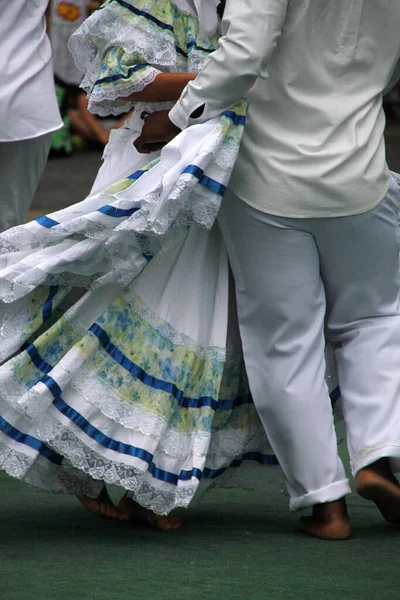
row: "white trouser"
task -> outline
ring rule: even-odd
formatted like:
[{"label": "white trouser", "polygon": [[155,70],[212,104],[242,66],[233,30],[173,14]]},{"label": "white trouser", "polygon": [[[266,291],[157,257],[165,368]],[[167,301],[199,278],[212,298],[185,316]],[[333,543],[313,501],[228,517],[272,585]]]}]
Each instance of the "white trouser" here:
[{"label": "white trouser", "polygon": [[12,142],[0,142],[0,232],[24,222],[44,168],[48,155],[51,143],[52,134],[49,133],[36,138]]},{"label": "white trouser", "polygon": [[337,344],[336,358],[353,473],[382,457],[400,458],[400,379],[399,246],[398,210],[400,190],[393,178],[387,197],[376,209],[360,215],[340,218],[300,219],[280,218],[255,210],[228,192],[220,213],[220,222],[236,283],[239,319],[245,362],[254,401],[270,441],[286,477],[292,511],[319,503],[336,500],[351,491],[338,455],[330,401],[325,381],[324,344],[324,318],[327,338]]}]

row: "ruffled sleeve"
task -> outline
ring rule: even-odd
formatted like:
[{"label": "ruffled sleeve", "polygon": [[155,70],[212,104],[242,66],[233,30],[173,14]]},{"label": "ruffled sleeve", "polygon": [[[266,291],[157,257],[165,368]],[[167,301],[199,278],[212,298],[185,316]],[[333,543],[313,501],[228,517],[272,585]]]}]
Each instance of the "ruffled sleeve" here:
[{"label": "ruffled sleeve", "polygon": [[120,47],[111,47],[104,54],[97,79],[93,83],[85,81],[85,87],[89,100],[89,110],[101,116],[114,115],[127,112],[133,107],[134,103],[128,96],[141,91],[154,80],[161,70],[147,64],[142,56],[135,52],[130,54]]},{"label": "ruffled sleeve", "polygon": [[170,0],[107,0],[99,10],[86,20],[70,39],[69,47],[79,68],[86,73],[81,86],[88,93],[90,111],[101,115],[118,114],[130,110],[135,103],[128,96],[143,90],[161,72],[198,72],[207,56],[216,48],[218,36],[216,35],[209,39],[200,37],[197,19],[192,15],[180,9]]}]

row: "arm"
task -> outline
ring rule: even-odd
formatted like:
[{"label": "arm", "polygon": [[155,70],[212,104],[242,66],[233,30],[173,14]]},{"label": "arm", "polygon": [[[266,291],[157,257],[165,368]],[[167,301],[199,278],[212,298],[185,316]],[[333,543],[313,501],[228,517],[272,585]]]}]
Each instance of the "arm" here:
[{"label": "arm", "polygon": [[109,137],[109,131],[103,128],[98,120],[95,115],[89,112],[88,107],[88,101],[84,93],[79,93],[77,100],[77,105],[79,118],[83,123],[87,130],[91,133],[94,138],[98,140],[105,145],[108,143]]},{"label": "arm", "polygon": [[[196,73],[189,74],[187,73],[160,73],[153,82],[147,85],[145,89],[130,96],[131,100],[135,102],[153,102],[176,101],[180,96],[183,90],[189,82],[195,79],[197,75]],[[81,117],[97,139],[106,144],[108,140],[109,134],[101,125],[95,116],[88,111],[88,101],[82,93],[78,98],[78,105]],[[125,115],[116,128],[121,127],[127,117]]]},{"label": "arm", "polygon": [[223,34],[217,50],[209,56],[196,80],[188,84],[176,104],[170,112],[162,111],[148,116],[145,120],[142,132],[135,142],[135,146],[139,152],[148,153],[163,146],[189,125],[203,122],[220,114],[234,105],[241,97],[245,96],[258,78],[268,78],[267,70],[268,62],[276,46],[284,24],[289,0],[227,0],[222,24]]},{"label": "arm", "polygon": [[154,102],[177,101],[181,95],[182,92],[188,83],[197,77],[197,73],[161,73],[156,76],[153,82],[147,85],[145,89],[140,92],[135,93],[130,96],[131,100],[137,102]]},{"label": "arm", "polygon": [[[189,74],[187,73],[160,73],[153,82],[148,85],[140,92],[135,93],[130,96],[130,99],[135,102],[157,102],[176,101],[180,96],[183,90],[189,82],[195,79],[197,75],[196,73]],[[83,93],[78,96],[78,106],[81,117],[97,139],[106,144],[109,134],[101,125],[96,117],[88,111],[88,101]],[[123,125],[127,117],[125,116],[120,122],[119,127]]]},{"label": "arm", "polygon": [[[218,49],[210,55],[196,81],[189,84],[174,107],[169,114],[170,119],[180,130],[191,124],[205,121],[220,114],[234,105],[241,97],[245,96],[259,77],[268,78],[267,68],[269,60],[276,46],[284,24],[289,0],[227,0],[222,26],[223,32]],[[192,120],[191,116],[194,112],[202,114],[199,118]]]}]

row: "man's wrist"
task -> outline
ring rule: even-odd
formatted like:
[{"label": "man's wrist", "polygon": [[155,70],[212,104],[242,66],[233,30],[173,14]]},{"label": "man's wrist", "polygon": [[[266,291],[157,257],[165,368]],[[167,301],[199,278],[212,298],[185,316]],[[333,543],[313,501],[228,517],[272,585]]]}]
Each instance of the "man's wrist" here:
[{"label": "man's wrist", "polygon": [[185,129],[188,125],[188,117],[179,100],[169,112],[168,116],[170,120],[175,126],[181,130]]}]

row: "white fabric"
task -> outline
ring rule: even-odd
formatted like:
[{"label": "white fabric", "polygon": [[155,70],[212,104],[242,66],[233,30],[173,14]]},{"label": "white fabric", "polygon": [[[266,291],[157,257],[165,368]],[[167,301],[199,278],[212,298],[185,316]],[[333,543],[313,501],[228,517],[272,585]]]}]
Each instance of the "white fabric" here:
[{"label": "white fabric", "polygon": [[175,0],[174,3],[179,9],[194,15],[198,17],[201,34],[207,37],[215,34],[218,28],[219,21],[217,13],[217,8],[220,3],[220,0]]},{"label": "white fabric", "polygon": [[0,141],[0,232],[24,223],[26,216],[45,166],[51,143],[52,134],[45,134],[37,138],[5,143]]},{"label": "white fabric", "polygon": [[218,21],[217,8],[221,0],[193,0],[195,6],[199,21],[200,29],[201,33],[206,37],[215,34],[218,28]]},{"label": "white fabric", "polygon": [[59,112],[54,87],[50,42],[47,36],[44,13],[48,4],[47,0],[15,0],[9,1],[1,0],[0,5],[1,12],[0,27],[0,70],[2,79],[0,89],[0,141],[12,141],[33,138],[58,129],[63,126]]},{"label": "white fabric", "polygon": [[[198,360],[211,359],[224,363],[231,336],[237,336],[237,324],[231,322],[228,335],[229,268],[224,244],[217,225],[210,232],[193,225],[183,243],[151,261],[145,271],[123,291],[111,285],[100,290],[88,292],[63,315],[74,331],[85,332],[118,296],[123,295],[138,316],[143,318],[159,332],[163,339],[197,354]],[[96,484],[83,474],[126,487],[139,503],[162,514],[180,506],[187,507],[199,487],[199,479],[195,477],[179,483],[178,487],[153,478],[146,462],[137,457],[121,453],[97,443],[85,434],[54,406],[52,394],[42,382],[30,389],[13,378],[12,365],[7,362],[0,367],[0,414],[14,427],[45,442],[64,457],[61,468],[44,471],[35,451],[0,434],[0,466],[4,470],[35,485],[51,491],[95,494]],[[165,418],[141,402],[126,402],[115,387],[102,383],[96,373],[96,361],[80,350],[78,342],[52,368],[51,377],[62,389],[62,399],[93,426],[113,439],[142,449],[152,455],[155,467],[174,473],[194,468],[215,470],[224,469],[248,452],[272,454],[261,424],[253,421],[251,428],[233,428],[227,432],[222,428],[214,433],[180,431],[168,426]],[[66,481],[65,464],[82,471],[78,479],[73,469]],[[152,402],[162,401],[164,392],[154,390]],[[200,489],[221,484],[219,478],[214,482],[200,484]],[[19,323],[24,313],[19,305]],[[94,340],[93,351],[97,353],[97,344]],[[9,347],[8,356],[14,351]],[[8,331],[3,335],[9,339]]]},{"label": "white fabric", "polygon": [[[148,106],[141,107],[131,99],[131,95],[141,91],[155,79],[159,72],[197,72],[201,69],[207,54],[202,47],[193,46],[187,55],[178,52],[171,31],[163,29],[155,29],[146,23],[147,19],[134,19],[128,27],[122,8],[114,1],[105,5],[102,10],[96,11],[73,33],[68,43],[68,48],[73,55],[77,66],[84,74],[80,87],[87,92],[89,103],[88,107],[91,112],[104,116],[123,114],[130,111],[134,105],[136,111],[144,110],[149,113]],[[121,80],[114,90],[97,84],[104,58],[110,47],[119,48],[129,54],[139,53],[148,67],[139,78],[125,78],[121,88]],[[180,13],[189,14],[199,20],[199,35],[216,34],[220,23],[217,11],[218,0],[175,0],[168,9],[172,10],[175,5],[178,11],[174,18]],[[153,110],[168,110],[173,106],[173,102],[153,103]],[[151,1],[145,10],[153,11]]]},{"label": "white fabric", "polygon": [[[248,96],[251,101],[242,147],[230,184],[235,194],[260,210],[271,214],[301,218],[340,216],[362,213],[376,206],[383,198],[389,186],[389,172],[386,164],[383,134],[385,121],[382,106],[382,92],[390,83],[400,56],[400,39],[398,33],[400,18],[400,2],[396,0],[323,0],[227,0],[218,50],[209,57],[197,79],[189,84],[170,114],[171,120],[182,129],[191,123],[204,121],[231,107],[240,96]],[[189,118],[193,111],[204,104],[204,112],[199,119]]]},{"label": "white fabric", "polygon": [[[193,225],[183,245],[172,249],[166,254],[154,258],[136,280],[133,287],[135,292],[158,317],[184,336],[195,341],[198,347],[225,348],[227,335],[229,267],[225,247],[217,225],[210,232]],[[165,301],[176,296],[176,302]],[[183,297],[184,303],[178,300]],[[196,256],[195,262],[192,256]]]},{"label": "white fabric", "polygon": [[65,0],[52,0],[50,4],[50,37],[53,54],[53,63],[55,75],[61,79],[64,83],[78,86],[82,79],[83,75],[76,65],[74,59],[67,46],[70,37],[84,20],[87,16],[87,10],[88,0],[76,0],[66,3]]},{"label": "white fabric", "polygon": [[[114,283],[124,287],[134,279],[147,263],[143,255],[153,255],[163,252],[183,239],[189,225],[196,223],[208,229],[214,224],[221,200],[220,195],[203,187],[197,176],[184,172],[188,165],[195,165],[206,175],[225,187],[228,183],[232,167],[236,159],[238,147],[231,144],[225,129],[217,118],[181,133],[162,150],[160,161],[133,183],[131,179],[123,185],[97,193],[74,205],[48,215],[54,225],[50,228],[37,221],[3,232],[0,241],[0,298],[6,302],[12,302],[24,296],[41,284],[56,284],[88,287]],[[118,210],[132,210],[130,217],[110,215],[98,209],[106,205]],[[137,171],[138,167],[135,158],[130,173]],[[56,253],[53,242],[58,242]]]},{"label": "white fabric", "polygon": [[160,151],[149,154],[139,154],[134,146],[135,139],[139,136],[143,126],[143,121],[140,115],[140,111],[135,110],[131,116],[125,122],[123,127],[111,130],[109,141],[104,151],[102,164],[98,172],[90,193],[92,195],[99,192],[112,184],[122,180],[130,175],[134,171],[144,167],[152,160],[160,155]]},{"label": "white fabric", "polygon": [[[53,299],[53,311],[61,311],[74,332],[84,333],[121,293],[137,315],[146,320],[165,341],[195,352],[198,360],[211,359],[226,364],[228,379],[237,377],[235,364],[240,364],[241,358],[236,312],[229,285],[229,268],[224,244],[218,228],[206,229],[193,225],[183,240],[150,261],[143,272],[123,291],[114,284],[88,291],[66,312],[62,308],[76,301],[67,296],[68,289],[64,285]],[[221,477],[210,480],[193,478],[180,482],[177,488],[166,482],[155,479],[147,469],[148,465],[136,458],[118,454],[88,438],[54,407],[52,395],[42,382],[28,390],[25,382],[16,382],[11,364],[6,362],[0,367],[0,413],[7,422],[22,432],[47,442],[50,447],[65,456],[61,466],[50,465],[22,442],[13,441],[0,433],[0,467],[8,473],[43,489],[61,492],[99,494],[99,483],[90,477],[125,486],[139,503],[162,514],[178,506],[187,506],[195,494],[211,487],[222,485],[253,488],[261,485],[276,491],[280,488],[280,475],[277,483],[265,473],[277,467],[261,465],[246,482],[241,479],[242,469],[230,469]],[[248,452],[270,456],[272,452],[261,423],[255,418],[250,427],[220,428],[214,433],[173,431],[161,414],[156,414],[143,403],[130,403],[122,400],[119,390],[101,382],[93,373],[96,369],[95,357],[80,351],[79,344],[56,362],[50,374],[62,389],[62,398],[94,426],[113,438],[154,453],[155,466],[180,473],[180,465],[215,470],[224,469]],[[18,294],[25,269],[32,268],[33,279],[42,268],[58,266],[60,282],[64,274],[68,279],[68,258],[76,259],[75,270],[87,267],[87,255],[74,246],[77,239],[65,240],[54,246],[38,249],[33,247],[51,236],[51,231],[43,232],[37,222],[4,234],[2,241],[13,241],[18,252],[1,256],[1,294],[8,294],[7,269],[15,269],[11,293]],[[35,292],[9,304],[0,303],[0,363],[9,359],[29,337],[34,343],[37,333],[30,308]],[[93,226],[93,235],[101,233],[95,228],[104,217],[93,212],[101,203],[114,202],[115,198],[106,194],[93,197],[51,216],[79,233],[83,214]],[[114,176],[112,165],[127,174],[143,166],[135,154],[118,153],[137,136],[134,125],[123,134],[124,143],[112,145],[106,158],[104,175]],[[190,151],[215,128],[204,125],[188,130],[169,148],[171,155],[165,166],[174,167],[178,147],[191,164]],[[331,391],[337,386],[332,362],[326,379]],[[153,401],[162,400],[162,392],[154,390]],[[236,471],[236,480],[229,483],[232,471]],[[210,200],[203,196],[200,203],[203,207]],[[85,240],[84,245],[96,244],[97,240]],[[97,353],[98,343],[93,339],[93,351]],[[122,202],[114,204],[120,208],[128,206]],[[168,213],[168,203],[162,209]],[[133,239],[134,231],[127,233]]]},{"label": "white fabric", "polygon": [[246,368],[254,401],[272,447],[285,474],[293,511],[316,503],[336,500],[350,491],[343,467],[338,456],[331,408],[324,378],[324,319],[326,314],[326,337],[337,345],[336,359],[347,431],[347,439],[353,473],[382,457],[400,458],[400,303],[398,214],[400,198],[400,186],[393,177],[386,199],[371,212],[341,219],[296,220],[271,216],[251,208],[231,193],[227,194],[220,213],[220,222],[236,283],[239,320]]}]

